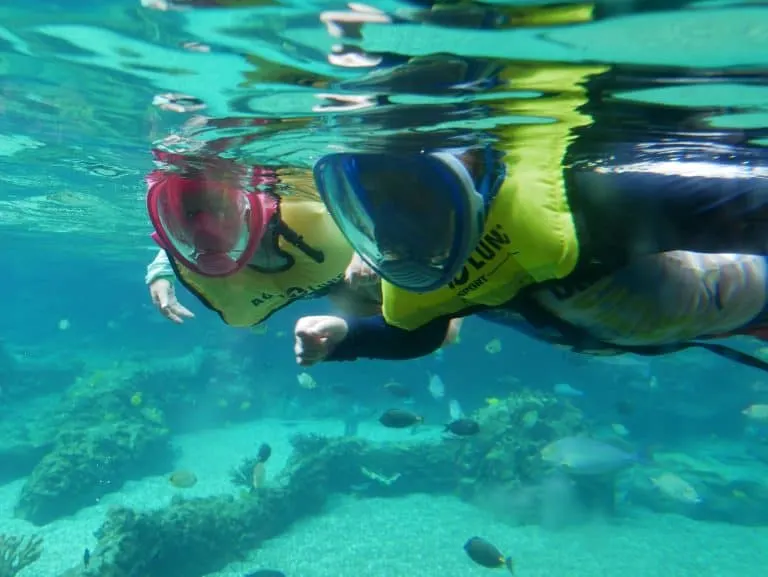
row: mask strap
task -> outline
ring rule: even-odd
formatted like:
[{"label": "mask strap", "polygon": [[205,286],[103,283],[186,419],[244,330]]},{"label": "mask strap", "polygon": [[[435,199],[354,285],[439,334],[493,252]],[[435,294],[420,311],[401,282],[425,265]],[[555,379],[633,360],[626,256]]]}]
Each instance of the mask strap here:
[{"label": "mask strap", "polygon": [[325,256],[323,252],[312,247],[304,240],[303,236],[298,233],[291,228],[283,221],[279,220],[276,226],[276,232],[284,238],[288,242],[303,252],[312,260],[319,264],[323,263],[325,260]]}]

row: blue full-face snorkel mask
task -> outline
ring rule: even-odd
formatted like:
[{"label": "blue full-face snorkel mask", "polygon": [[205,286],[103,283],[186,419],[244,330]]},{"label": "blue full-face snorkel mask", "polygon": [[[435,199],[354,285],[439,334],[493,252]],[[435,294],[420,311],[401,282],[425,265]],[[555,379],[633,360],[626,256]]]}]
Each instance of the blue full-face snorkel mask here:
[{"label": "blue full-face snorkel mask", "polygon": [[446,152],[408,154],[354,153],[338,153],[325,156],[314,166],[314,178],[320,194],[330,214],[357,253],[384,279],[396,286],[412,292],[429,292],[446,285],[457,275],[479,241],[484,227],[487,210],[504,177],[504,169],[495,152],[489,148],[479,153],[484,155],[484,172],[476,181],[456,155]]}]

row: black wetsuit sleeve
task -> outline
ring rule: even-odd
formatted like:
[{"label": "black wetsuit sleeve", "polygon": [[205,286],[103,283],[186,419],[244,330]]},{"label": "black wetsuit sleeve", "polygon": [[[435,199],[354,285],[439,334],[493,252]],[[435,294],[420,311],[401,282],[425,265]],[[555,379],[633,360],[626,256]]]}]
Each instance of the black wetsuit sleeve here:
[{"label": "black wetsuit sleeve", "polygon": [[611,161],[585,167],[577,163],[565,171],[569,198],[575,214],[583,256],[603,262],[624,261],[641,255],[676,250],[716,253],[768,254],[768,177],[756,167],[768,167],[768,152],[752,148],[715,145],[709,147],[722,154],[692,146],[649,145],[617,145],[611,152]]},{"label": "black wetsuit sleeve", "polygon": [[451,318],[447,317],[438,318],[412,331],[401,329],[387,324],[382,315],[373,317],[346,319],[349,330],[347,336],[326,359],[326,361],[349,361],[361,358],[392,360],[402,360],[418,358],[436,351],[442,344],[446,336]]}]

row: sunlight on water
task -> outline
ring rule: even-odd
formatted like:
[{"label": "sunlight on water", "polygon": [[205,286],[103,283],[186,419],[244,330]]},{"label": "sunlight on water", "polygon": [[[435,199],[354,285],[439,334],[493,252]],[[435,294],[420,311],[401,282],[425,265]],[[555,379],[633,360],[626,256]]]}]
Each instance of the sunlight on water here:
[{"label": "sunlight on water", "polygon": [[[97,219],[137,233],[143,222],[139,176],[147,165],[146,148],[173,129],[210,151],[261,163],[308,167],[327,150],[373,149],[388,146],[427,146],[454,142],[473,130],[493,131],[505,125],[544,121],[558,114],[547,105],[546,96],[568,90],[576,75],[591,84],[590,98],[602,102],[592,115],[597,128],[620,133],[651,127],[660,132],[708,136],[739,131],[741,138],[763,137],[765,90],[759,72],[768,46],[768,26],[762,6],[701,3],[676,12],[672,4],[619,1],[602,6],[594,23],[589,5],[538,6],[460,3],[436,10],[389,1],[372,8],[365,5],[239,2],[233,9],[213,2],[148,2],[145,8],[128,1],[64,12],[53,19],[49,11],[4,7],[2,109],[6,128],[0,150],[8,165],[2,177],[8,185],[2,207],[3,225],[13,232],[32,220],[45,229],[99,235],[99,226],[73,226],[67,212],[29,189],[42,187],[55,193],[94,194],[107,202],[101,214],[86,211],[83,222]],[[542,61],[574,73],[557,84],[527,74]],[[579,72],[578,66],[587,63],[593,68]],[[622,65],[607,71],[597,65]]]}]

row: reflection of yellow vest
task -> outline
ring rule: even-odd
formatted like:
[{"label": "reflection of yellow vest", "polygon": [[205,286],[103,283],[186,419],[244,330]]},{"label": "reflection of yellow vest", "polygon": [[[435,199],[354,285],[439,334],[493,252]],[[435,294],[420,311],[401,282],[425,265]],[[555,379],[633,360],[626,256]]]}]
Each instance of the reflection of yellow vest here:
[{"label": "reflection of yellow vest", "polygon": [[572,4],[529,6],[494,6],[504,17],[504,28],[516,28],[524,26],[556,26],[588,22],[592,20],[594,8],[594,2],[585,2],[580,4]]},{"label": "reflection of yellow vest", "polygon": [[590,2],[578,4],[547,5],[535,6],[507,6],[499,4],[479,4],[473,0],[467,2],[461,1],[437,2],[428,9],[434,16],[423,18],[428,21],[439,21],[441,13],[445,21],[445,14],[453,13],[455,18],[462,22],[462,26],[473,27],[481,26],[491,15],[495,16],[494,22],[488,26],[493,29],[516,28],[531,26],[552,26],[573,24],[591,21],[593,16],[594,4]]},{"label": "reflection of yellow vest", "polygon": [[[553,95],[546,98],[507,100],[493,117],[504,125],[497,133],[500,149],[506,151],[507,177],[491,206],[482,238],[462,270],[450,284],[430,293],[413,294],[386,283],[382,283],[384,316],[388,323],[406,329],[414,329],[439,316],[456,314],[475,305],[498,306],[512,299],[521,289],[539,282],[566,277],[578,263],[579,249],[575,228],[566,193],[563,175],[563,158],[572,139],[572,129],[589,124],[590,118],[576,110],[586,101],[583,83],[589,76],[602,72],[605,68],[572,66],[562,67],[537,64],[529,67],[515,67],[504,71],[512,89],[545,91]],[[504,115],[517,119],[516,123],[504,123]],[[534,117],[530,121],[520,116]]]},{"label": "reflection of yellow vest", "polygon": [[301,236],[306,244],[323,255],[323,262],[319,263],[280,236],[277,250],[293,259],[293,265],[281,272],[261,272],[249,267],[230,277],[224,278],[210,278],[199,275],[175,263],[178,276],[185,286],[211,308],[218,312],[226,323],[238,327],[245,327],[257,324],[281,308],[296,300],[321,293],[343,279],[343,273],[352,256],[352,250],[334,223],[321,202],[285,196],[281,201],[281,218],[283,222]]}]

